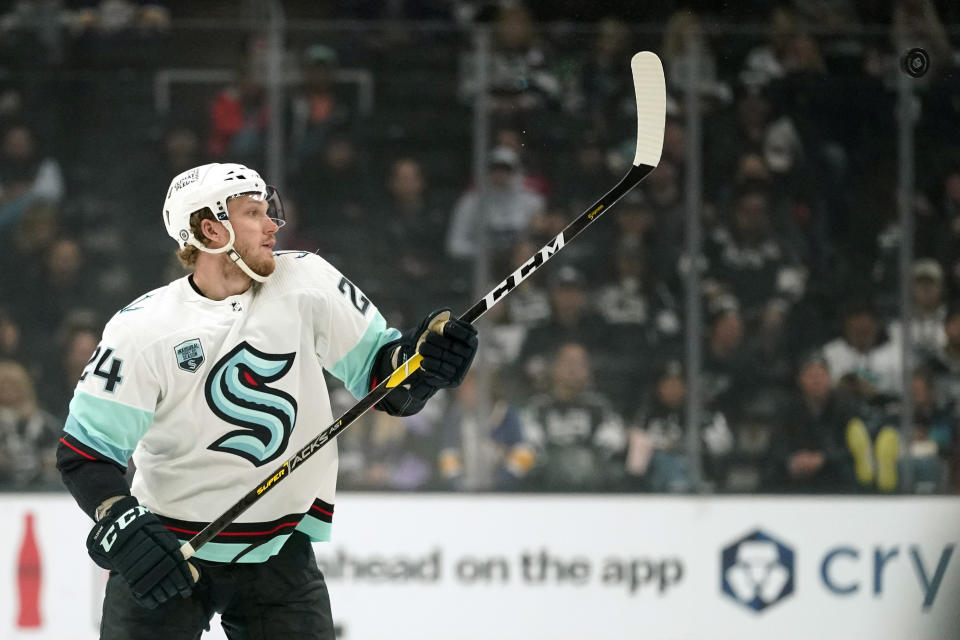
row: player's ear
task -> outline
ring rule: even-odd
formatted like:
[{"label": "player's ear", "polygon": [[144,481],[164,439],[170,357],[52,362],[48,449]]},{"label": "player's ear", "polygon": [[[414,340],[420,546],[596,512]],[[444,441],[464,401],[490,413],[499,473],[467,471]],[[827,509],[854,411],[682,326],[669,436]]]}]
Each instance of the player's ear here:
[{"label": "player's ear", "polygon": [[226,242],[228,235],[223,225],[218,221],[210,219],[202,219],[200,225],[200,230],[203,237],[207,239],[209,243],[221,243]]}]

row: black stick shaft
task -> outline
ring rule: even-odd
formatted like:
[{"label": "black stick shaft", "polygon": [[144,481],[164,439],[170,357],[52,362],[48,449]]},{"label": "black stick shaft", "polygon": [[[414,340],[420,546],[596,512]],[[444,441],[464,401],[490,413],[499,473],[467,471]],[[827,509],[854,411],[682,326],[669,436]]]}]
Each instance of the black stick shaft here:
[{"label": "black stick shaft", "polygon": [[[344,430],[389,393],[395,387],[418,368],[419,360],[415,366],[407,366],[412,359],[395,371],[388,379],[381,382],[332,424],[319,434],[309,443],[286,461],[256,487],[199,532],[181,548],[185,558],[189,558],[202,546],[206,544],[317,451],[339,435]],[[641,164],[632,166],[630,170],[618,184],[584,212],[526,262],[458,318],[471,324],[481,317],[518,285],[575,238],[580,233],[648,175],[654,167]]]}]

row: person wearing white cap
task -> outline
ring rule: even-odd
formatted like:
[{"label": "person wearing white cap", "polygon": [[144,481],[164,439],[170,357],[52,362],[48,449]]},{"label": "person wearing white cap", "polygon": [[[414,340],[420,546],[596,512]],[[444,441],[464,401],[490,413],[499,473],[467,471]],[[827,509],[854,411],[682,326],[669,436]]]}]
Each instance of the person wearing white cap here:
[{"label": "person wearing white cap", "polygon": [[477,245],[477,218],[482,215],[487,234],[488,247],[493,250],[503,250],[529,229],[534,216],[544,210],[545,204],[543,197],[524,186],[518,153],[507,147],[501,146],[493,149],[488,158],[488,182],[486,195],[474,189],[461,196],[454,208],[447,237],[447,252],[451,257],[459,259],[473,258]]},{"label": "person wearing white cap", "polygon": [[[944,322],[946,315],[946,305],[944,301],[944,275],[942,267],[936,260],[925,258],[914,261],[911,288],[913,303],[913,311],[910,324],[914,350],[919,353],[926,354],[937,353],[946,343],[946,335],[944,331]],[[887,328],[892,342],[898,343],[903,337],[903,327],[900,319],[894,319]]]}]

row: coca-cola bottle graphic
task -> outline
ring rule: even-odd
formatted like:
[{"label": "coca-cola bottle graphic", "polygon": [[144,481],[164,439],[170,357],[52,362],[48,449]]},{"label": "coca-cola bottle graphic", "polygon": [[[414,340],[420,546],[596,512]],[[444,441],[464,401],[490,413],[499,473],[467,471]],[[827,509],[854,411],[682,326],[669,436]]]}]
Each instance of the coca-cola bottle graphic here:
[{"label": "coca-cola bottle graphic", "polygon": [[24,517],[24,532],[19,551],[17,570],[17,590],[19,598],[19,606],[16,627],[22,629],[37,628],[41,627],[40,599],[42,572],[40,555],[35,536],[33,513],[27,512]]}]

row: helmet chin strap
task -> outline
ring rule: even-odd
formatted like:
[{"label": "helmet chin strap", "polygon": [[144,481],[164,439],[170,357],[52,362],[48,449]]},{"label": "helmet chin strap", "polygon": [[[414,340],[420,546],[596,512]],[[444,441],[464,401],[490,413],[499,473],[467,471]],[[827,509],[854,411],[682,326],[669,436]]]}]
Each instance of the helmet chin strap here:
[{"label": "helmet chin strap", "polygon": [[245,263],[241,256],[234,248],[235,234],[229,221],[221,220],[221,224],[228,230],[229,236],[229,240],[227,244],[222,247],[216,249],[212,249],[204,245],[194,237],[190,237],[186,242],[201,251],[212,254],[226,253],[228,258],[242,270],[247,276],[256,281],[262,283],[266,282],[268,277],[256,273]]},{"label": "helmet chin strap", "polygon": [[257,282],[263,283],[267,281],[267,277],[256,273],[245,263],[239,253],[231,247],[227,254],[227,256],[247,275]]}]

